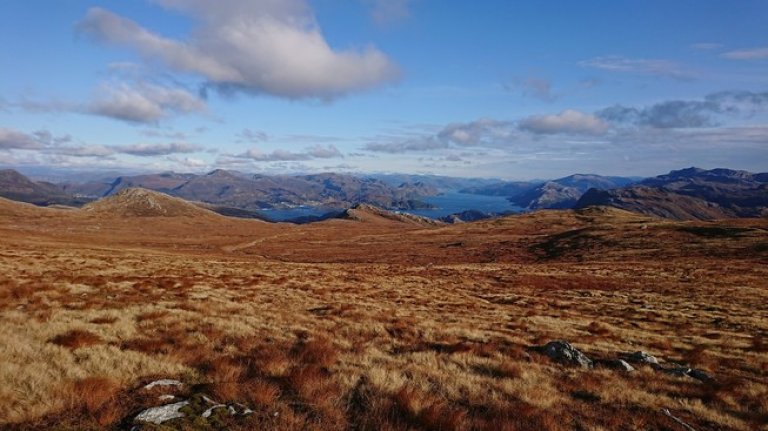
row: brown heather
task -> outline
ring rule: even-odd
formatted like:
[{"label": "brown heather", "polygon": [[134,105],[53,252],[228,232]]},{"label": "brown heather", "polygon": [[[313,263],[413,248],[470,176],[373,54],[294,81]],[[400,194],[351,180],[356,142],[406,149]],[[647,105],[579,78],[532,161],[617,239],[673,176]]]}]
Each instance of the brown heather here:
[{"label": "brown heather", "polygon": [[[768,410],[768,219],[749,219],[694,223],[671,222],[614,210],[551,211],[455,226],[430,226],[367,214],[358,221],[336,220],[301,226],[231,219],[212,215],[144,218],[38,208],[0,201],[0,429],[122,429],[124,419],[156,401],[158,393],[143,395],[137,389],[155,378],[177,378],[221,401],[243,402],[256,413],[225,424],[229,430],[679,430],[681,426],[660,412],[665,408],[697,430],[765,430]],[[660,358],[700,368],[716,378],[711,384],[675,377],[641,367],[631,375],[602,367],[587,371],[556,364],[529,347],[556,339],[568,340],[595,360],[614,359],[619,353],[645,350]],[[698,227],[737,227],[738,236],[697,235]]]},{"label": "brown heather", "polygon": [[86,330],[77,329],[73,329],[52,338],[51,341],[54,344],[72,349],[76,349],[101,343],[102,341],[101,337]]}]

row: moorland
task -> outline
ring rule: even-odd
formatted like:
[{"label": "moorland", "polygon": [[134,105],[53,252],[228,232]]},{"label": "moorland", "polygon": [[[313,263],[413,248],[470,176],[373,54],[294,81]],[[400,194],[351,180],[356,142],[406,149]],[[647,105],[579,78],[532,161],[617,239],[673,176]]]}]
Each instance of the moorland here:
[{"label": "moorland", "polygon": [[[47,208],[1,199],[0,208],[0,428],[11,429],[143,429],[413,430],[632,429],[761,429],[768,420],[768,220],[761,218],[679,222],[603,207],[533,213],[450,225],[361,205],[346,212],[345,217],[301,226],[225,217],[176,198],[143,189],[129,189],[79,209]],[[134,421],[142,410],[169,403],[169,399],[190,401],[180,417],[158,425]],[[549,355],[540,347],[561,339],[591,359],[589,367]],[[192,408],[204,397],[231,406],[248,406],[248,414],[221,413],[204,418]],[[631,354],[640,350],[654,356],[660,364],[632,362]],[[174,379],[181,385],[146,390],[144,385],[158,379]]]}]

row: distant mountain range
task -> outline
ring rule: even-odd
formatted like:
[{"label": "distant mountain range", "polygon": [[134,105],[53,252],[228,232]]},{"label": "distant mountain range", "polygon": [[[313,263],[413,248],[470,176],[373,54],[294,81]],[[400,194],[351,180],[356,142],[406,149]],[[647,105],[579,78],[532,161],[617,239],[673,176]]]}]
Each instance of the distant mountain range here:
[{"label": "distant mountain range", "polygon": [[[0,170],[0,196],[44,206],[55,205],[81,206],[90,201],[115,195],[124,190],[137,187],[160,192],[189,201],[224,215],[251,218],[264,218],[257,210],[291,208],[299,206],[334,208],[340,209],[322,216],[307,216],[305,222],[315,221],[337,216],[341,209],[361,204],[368,204],[391,210],[406,210],[427,207],[422,198],[462,188],[460,192],[504,197],[526,210],[582,208],[595,205],[610,206],[648,215],[684,220],[738,217],[756,217],[768,215],[768,174],[724,169],[705,170],[697,168],[689,168],[646,179],[577,174],[549,181],[514,182],[413,175],[380,175],[376,178],[331,173],[288,176],[250,175],[234,171],[216,170],[203,175],[168,173],[117,177],[111,181],[55,184],[47,182],[36,182],[13,170]],[[492,216],[469,208],[462,213],[445,217],[441,220],[448,223],[478,220]]]},{"label": "distant mountain range", "polygon": [[768,215],[768,173],[755,174],[750,172],[726,169],[705,170],[697,168],[690,168],[670,172],[669,174],[646,179],[634,185],[610,190],[591,189],[584,194],[575,205],[576,208],[598,205],[610,206],[644,214],[683,220],[698,219],[702,220],[735,217],[759,217]]},{"label": "distant mountain range", "polygon": [[638,178],[617,177],[581,174],[576,174],[566,177],[544,182],[499,182],[485,186],[464,189],[462,192],[493,196],[506,196],[511,202],[520,207],[528,210],[543,209],[559,209],[572,208],[582,195],[591,188],[606,189],[611,189],[625,186],[641,179]]},{"label": "distant mountain range", "polygon": [[233,214],[240,210],[250,211],[301,206],[344,208],[360,203],[367,203],[391,209],[409,209],[427,207],[419,198],[436,194],[437,190],[422,183],[403,183],[395,187],[375,179],[332,173],[293,176],[283,175],[276,176],[250,175],[232,171],[215,170],[205,175],[169,173],[119,177],[110,183],[69,183],[62,186],[63,190],[74,195],[94,199],[112,195],[126,188],[139,187],[157,191],[188,200],[203,202],[217,206]]}]

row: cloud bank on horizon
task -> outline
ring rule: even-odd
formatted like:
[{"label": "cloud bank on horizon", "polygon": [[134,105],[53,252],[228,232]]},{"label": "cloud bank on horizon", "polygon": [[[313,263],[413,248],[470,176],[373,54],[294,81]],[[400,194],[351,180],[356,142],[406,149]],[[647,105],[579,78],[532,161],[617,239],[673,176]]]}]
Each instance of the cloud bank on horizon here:
[{"label": "cloud bank on horizon", "polygon": [[[768,14],[768,5],[757,0],[730,5],[720,2],[646,2],[640,11],[625,3],[590,9],[563,1],[529,6],[494,0],[475,5],[423,0],[351,0],[343,5],[302,0],[154,0],[126,4],[104,1],[88,9],[73,3],[48,4],[51,26],[24,26],[25,17],[37,17],[37,2],[0,4],[0,60],[15,67],[0,76],[0,166],[73,169],[208,170],[218,167],[270,172],[327,170],[329,161],[344,171],[399,172],[514,178],[542,178],[581,172],[645,176],[691,165],[768,171],[768,44],[758,16]],[[8,57],[7,52],[27,52],[25,57]],[[628,9],[638,16],[626,19]]]}]

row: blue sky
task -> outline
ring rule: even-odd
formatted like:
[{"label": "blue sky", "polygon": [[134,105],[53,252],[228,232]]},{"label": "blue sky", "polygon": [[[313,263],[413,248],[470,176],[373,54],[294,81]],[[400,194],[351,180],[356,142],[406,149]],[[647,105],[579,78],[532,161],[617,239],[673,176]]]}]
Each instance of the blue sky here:
[{"label": "blue sky", "polygon": [[613,175],[653,175],[690,165],[768,171],[768,1],[568,1],[322,0],[178,0],[94,1],[8,0],[0,5],[0,164],[19,168],[100,169],[201,172],[217,168],[270,173],[331,171],[424,173],[516,179],[557,177],[577,172]]}]

